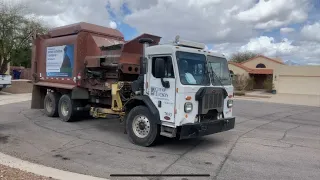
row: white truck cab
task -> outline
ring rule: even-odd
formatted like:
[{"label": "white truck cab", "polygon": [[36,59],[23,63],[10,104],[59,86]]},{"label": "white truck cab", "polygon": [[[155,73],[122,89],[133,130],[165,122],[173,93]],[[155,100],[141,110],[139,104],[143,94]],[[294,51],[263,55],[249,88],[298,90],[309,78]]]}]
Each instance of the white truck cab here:
[{"label": "white truck cab", "polygon": [[[145,59],[144,64],[145,69],[143,81],[144,85],[143,96],[151,100],[152,105],[146,103],[154,119],[159,119],[160,135],[171,137],[178,137],[182,139],[192,138],[234,129],[235,119],[232,115],[232,100],[233,90],[226,58],[222,55],[215,54],[204,50],[205,45],[198,43],[187,41],[181,41],[178,36],[173,44],[157,45],[148,47],[148,40],[141,40],[144,45],[144,55]],[[127,130],[134,142],[141,145],[144,138],[148,138],[149,133],[153,133],[150,117],[144,116],[143,113],[134,117],[129,113],[127,120]],[[136,124],[135,117],[140,117]],[[153,141],[150,138],[149,142]]]}]

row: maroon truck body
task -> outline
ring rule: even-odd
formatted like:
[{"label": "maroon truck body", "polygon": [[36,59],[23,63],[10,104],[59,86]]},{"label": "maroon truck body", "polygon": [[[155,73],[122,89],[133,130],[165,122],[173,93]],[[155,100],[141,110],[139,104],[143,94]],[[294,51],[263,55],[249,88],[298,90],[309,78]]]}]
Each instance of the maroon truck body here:
[{"label": "maroon truck body", "polygon": [[[32,55],[32,71],[34,84],[40,86],[54,87],[67,89],[71,89],[78,85],[82,87],[92,89],[107,90],[101,82],[90,82],[83,78],[80,83],[73,80],[80,74],[84,78],[84,68],[99,69],[104,69],[105,67],[101,66],[101,62],[105,61],[106,66],[108,66],[108,62],[112,61],[114,65],[106,74],[105,82],[114,82],[120,80],[118,79],[132,81],[132,75],[138,75],[140,71],[140,59],[142,55],[142,44],[139,44],[138,39],[145,37],[153,39],[154,41],[152,45],[158,44],[160,40],[160,37],[148,34],[144,34],[130,41],[125,41],[122,33],[117,30],[83,22],[57,28],[51,30],[45,35],[39,35],[34,40]],[[74,49],[73,56],[73,60],[72,75],[68,77],[60,77],[48,76],[46,71],[47,63],[46,55],[48,47],[62,46],[63,45],[73,45]],[[115,50],[109,50],[106,48],[113,45],[121,45],[123,46]],[[105,57],[108,55],[114,55],[114,57]]]},{"label": "maroon truck body", "polygon": [[53,29],[44,35],[36,35],[34,38],[32,52],[32,79],[34,84],[31,108],[44,108],[43,100],[46,92],[51,90],[60,94],[70,94],[71,98],[83,98],[84,91],[89,101],[95,101],[98,97],[106,105],[110,105],[111,99],[111,84],[119,81],[132,82],[137,79],[140,73],[140,66],[143,49],[143,45],[139,43],[139,38],[149,38],[153,40],[152,46],[158,44],[161,38],[150,34],[143,34],[129,41],[125,41],[122,33],[117,30],[83,22]]}]

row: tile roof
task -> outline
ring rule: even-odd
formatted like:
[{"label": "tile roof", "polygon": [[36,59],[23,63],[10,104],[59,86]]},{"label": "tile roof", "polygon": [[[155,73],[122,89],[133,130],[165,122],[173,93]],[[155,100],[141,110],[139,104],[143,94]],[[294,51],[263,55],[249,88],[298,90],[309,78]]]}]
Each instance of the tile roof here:
[{"label": "tile roof", "polygon": [[273,69],[258,68],[256,69],[251,69],[253,70],[248,73],[250,74],[273,74]]},{"label": "tile roof", "polygon": [[252,69],[247,67],[243,65],[242,65],[239,63],[229,61],[228,63],[243,69],[247,71],[248,72]]},{"label": "tile roof", "polygon": [[250,74],[273,74],[273,69],[258,68],[252,69],[245,66],[239,63],[234,62],[230,62],[230,60],[228,63],[243,69],[249,73]]},{"label": "tile roof", "polygon": [[266,59],[280,64],[284,64],[284,63],[278,60],[273,59],[262,55],[258,55],[258,56],[252,58],[245,61],[239,64],[244,64],[245,63],[253,60],[257,58],[261,57]]}]

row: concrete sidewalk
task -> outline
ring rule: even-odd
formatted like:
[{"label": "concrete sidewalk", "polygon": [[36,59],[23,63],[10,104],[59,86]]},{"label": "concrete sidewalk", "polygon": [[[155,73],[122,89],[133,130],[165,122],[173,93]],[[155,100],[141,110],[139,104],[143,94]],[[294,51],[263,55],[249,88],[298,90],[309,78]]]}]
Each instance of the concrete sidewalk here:
[{"label": "concrete sidewalk", "polygon": [[266,98],[267,97],[263,97],[245,96],[235,96],[234,99],[248,100],[255,101],[267,102],[274,103],[288,104],[295,105],[302,105],[309,106],[320,107],[320,96],[314,95],[309,95],[289,94],[274,94],[276,95],[270,94],[270,96]]},{"label": "concrete sidewalk", "polygon": [[14,94],[3,92],[1,90],[0,95],[0,105],[2,105],[14,103],[20,102],[27,101],[31,100],[31,93],[18,94]]},{"label": "concrete sidewalk", "polygon": [[252,97],[265,98],[269,98],[275,95],[265,92],[265,90],[253,90],[255,91],[250,91],[246,92],[245,96],[248,97]]}]

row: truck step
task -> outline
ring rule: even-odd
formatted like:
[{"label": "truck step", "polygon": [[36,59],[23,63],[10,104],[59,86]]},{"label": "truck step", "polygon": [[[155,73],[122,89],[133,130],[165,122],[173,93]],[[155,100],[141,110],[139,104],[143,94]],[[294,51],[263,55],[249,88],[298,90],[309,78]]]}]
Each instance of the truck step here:
[{"label": "truck step", "polygon": [[175,136],[171,133],[167,132],[160,132],[160,135],[171,138],[172,138]]}]

